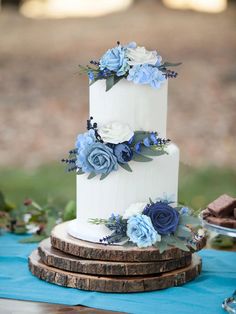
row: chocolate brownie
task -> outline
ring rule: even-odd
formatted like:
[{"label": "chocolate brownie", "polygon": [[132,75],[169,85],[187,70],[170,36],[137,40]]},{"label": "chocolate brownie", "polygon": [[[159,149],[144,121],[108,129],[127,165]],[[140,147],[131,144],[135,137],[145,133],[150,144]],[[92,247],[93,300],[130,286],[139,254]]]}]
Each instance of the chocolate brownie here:
[{"label": "chocolate brownie", "polygon": [[236,208],[236,199],[229,196],[230,195],[223,194],[214,201],[207,206],[207,207],[213,216],[218,217],[223,217],[232,216],[233,214],[234,208]]}]

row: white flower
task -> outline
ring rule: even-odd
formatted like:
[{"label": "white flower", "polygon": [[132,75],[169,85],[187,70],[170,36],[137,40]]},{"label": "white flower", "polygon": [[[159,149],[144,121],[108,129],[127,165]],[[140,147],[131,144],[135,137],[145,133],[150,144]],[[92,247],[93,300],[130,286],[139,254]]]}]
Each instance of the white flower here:
[{"label": "white flower", "polygon": [[104,125],[98,129],[98,133],[101,137],[104,142],[107,143],[117,144],[122,143],[126,141],[128,141],[133,137],[134,133],[130,128],[129,125],[120,123],[118,122],[111,122],[105,125]]},{"label": "white flower", "polygon": [[129,206],[125,211],[123,215],[123,218],[126,219],[130,218],[130,217],[135,215],[140,214],[142,213],[147,204],[145,203],[140,202],[138,203],[134,203]]},{"label": "white flower", "polygon": [[138,47],[134,48],[127,48],[126,56],[129,58],[128,64],[133,66],[136,65],[147,64],[154,65],[158,62],[160,63],[162,59],[161,56],[158,55],[156,51],[149,51],[144,48],[146,47]]}]

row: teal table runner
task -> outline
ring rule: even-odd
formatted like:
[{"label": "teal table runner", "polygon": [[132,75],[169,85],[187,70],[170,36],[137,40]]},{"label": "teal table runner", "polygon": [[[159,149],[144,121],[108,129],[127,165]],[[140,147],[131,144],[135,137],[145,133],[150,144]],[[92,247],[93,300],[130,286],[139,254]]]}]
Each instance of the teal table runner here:
[{"label": "teal table runner", "polygon": [[212,314],[225,313],[221,307],[222,300],[231,295],[236,287],[236,253],[211,250],[202,250],[199,254],[203,260],[203,272],[197,279],[183,286],[159,291],[138,293],[124,294],[107,293],[91,292],[57,286],[40,280],[32,275],[28,269],[27,258],[31,251],[37,247],[37,244],[21,244],[17,241],[27,236],[19,236],[7,233],[4,235],[0,236],[0,298],[7,298],[43,302],[55,303],[69,305],[80,305],[116,311],[123,311],[129,313],[146,314],[157,313],[164,314],[174,313],[187,314]]}]

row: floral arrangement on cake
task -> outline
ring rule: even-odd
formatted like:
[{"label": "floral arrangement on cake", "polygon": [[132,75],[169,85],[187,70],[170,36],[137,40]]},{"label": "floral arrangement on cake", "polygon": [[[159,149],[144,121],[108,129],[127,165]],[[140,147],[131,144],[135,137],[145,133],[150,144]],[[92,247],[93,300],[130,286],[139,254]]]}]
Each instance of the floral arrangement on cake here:
[{"label": "floral arrangement on cake", "polygon": [[144,47],[137,46],[136,42],[131,42],[126,45],[121,45],[119,41],[116,46],[106,51],[99,61],[90,60],[90,65],[85,66],[79,65],[81,72],[87,73],[90,80],[90,84],[92,84],[98,80],[102,79],[106,79],[106,92],[110,89],[123,78],[136,84],[147,84],[155,88],[160,88],[161,84],[166,81],[167,78],[176,78],[178,73],[168,68],[180,65],[182,63],[177,63],[163,62],[161,57],[157,51],[149,51]]},{"label": "floral arrangement on cake", "polygon": [[119,166],[130,172],[132,172],[129,162],[132,160],[138,162],[148,162],[153,160],[152,157],[159,156],[167,153],[165,149],[171,140],[167,139],[163,139],[159,137],[157,132],[133,131],[129,126],[129,125],[118,122],[112,122],[102,126],[98,127],[97,123],[92,123],[92,116],[87,122],[87,131],[83,134],[78,135],[75,145],[75,149],[69,150],[69,157],[61,160],[68,165],[68,171],[76,171],[77,175],[89,173],[88,180],[100,174],[100,179],[103,179],[113,171],[117,171]]},{"label": "floral arrangement on cake", "polygon": [[109,235],[99,240],[101,243],[108,244],[112,244],[119,243],[138,246],[139,248],[143,248],[153,246],[158,248],[161,253],[169,247],[176,247],[188,252],[191,248],[195,250],[197,249],[197,242],[204,237],[204,230],[195,228],[200,225],[199,219],[191,214],[191,210],[187,207],[181,206],[176,206],[171,201],[158,199],[155,203],[151,199],[148,204],[143,202],[131,204],[124,212],[123,216],[112,214],[109,219],[91,218],[88,222],[98,225],[104,225],[113,232]]}]

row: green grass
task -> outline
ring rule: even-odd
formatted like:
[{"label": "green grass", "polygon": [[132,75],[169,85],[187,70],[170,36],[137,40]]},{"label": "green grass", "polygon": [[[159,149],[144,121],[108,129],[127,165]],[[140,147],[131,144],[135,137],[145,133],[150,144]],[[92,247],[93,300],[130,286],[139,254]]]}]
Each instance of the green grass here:
[{"label": "green grass", "polygon": [[[75,175],[72,173],[66,173],[61,165],[55,164],[42,166],[35,170],[13,169],[0,169],[0,189],[5,195],[8,200],[18,205],[22,203],[25,198],[31,198],[44,205],[49,199],[59,206],[63,206],[71,199],[75,199]],[[207,167],[203,169],[195,169],[187,166],[181,165],[180,172],[179,195],[179,201],[197,209],[201,208],[221,194],[226,193],[236,197],[236,170],[227,168]]]}]

